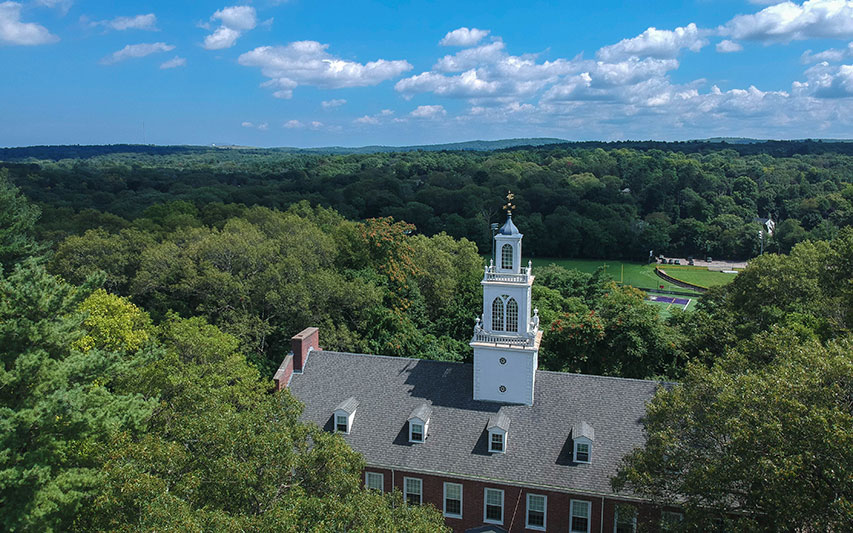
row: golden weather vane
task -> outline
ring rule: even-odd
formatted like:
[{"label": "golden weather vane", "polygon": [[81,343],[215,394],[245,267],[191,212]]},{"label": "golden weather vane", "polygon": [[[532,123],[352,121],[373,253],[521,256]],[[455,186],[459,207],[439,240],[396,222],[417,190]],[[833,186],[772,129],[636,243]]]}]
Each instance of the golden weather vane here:
[{"label": "golden weather vane", "polygon": [[515,207],[512,203],[512,201],[515,197],[513,193],[510,192],[512,191],[508,191],[508,193],[506,197],[507,201],[507,203],[502,207],[507,211],[507,215],[511,215],[512,211]]}]

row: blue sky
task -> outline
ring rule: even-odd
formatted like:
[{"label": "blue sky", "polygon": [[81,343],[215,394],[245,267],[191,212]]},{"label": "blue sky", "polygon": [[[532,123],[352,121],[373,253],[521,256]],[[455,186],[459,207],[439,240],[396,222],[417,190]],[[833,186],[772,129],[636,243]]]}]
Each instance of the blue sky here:
[{"label": "blue sky", "polygon": [[399,145],[517,137],[557,137],[572,140],[660,139],[671,140],[725,136],[769,138],[853,138],[853,0],[812,0],[797,3],[750,0],[548,2],[532,1],[357,1],[259,0],[241,3],[194,1],[107,2],[78,0],[0,1],[0,145],[136,143],[173,144],[235,144],[260,146]]}]

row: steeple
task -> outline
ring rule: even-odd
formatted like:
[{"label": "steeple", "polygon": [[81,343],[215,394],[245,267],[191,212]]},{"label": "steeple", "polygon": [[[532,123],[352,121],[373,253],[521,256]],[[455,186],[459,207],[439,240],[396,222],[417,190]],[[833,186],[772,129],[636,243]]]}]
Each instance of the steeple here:
[{"label": "steeple", "polygon": [[538,350],[541,339],[537,309],[531,315],[531,291],[534,278],[531,262],[525,267],[521,267],[521,243],[523,236],[512,221],[512,192],[507,194],[507,220],[494,236],[496,256],[484,270],[483,285],[483,312],[475,325],[473,337],[470,344],[474,350],[474,399],[501,402],[533,405],[535,373],[538,366]]}]

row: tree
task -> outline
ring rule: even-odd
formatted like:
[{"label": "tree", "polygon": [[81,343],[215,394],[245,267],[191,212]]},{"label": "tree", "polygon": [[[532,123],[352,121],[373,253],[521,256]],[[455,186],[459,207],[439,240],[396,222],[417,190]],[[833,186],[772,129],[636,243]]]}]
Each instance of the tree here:
[{"label": "tree", "polygon": [[141,396],[117,386],[120,377],[129,373],[145,359],[147,352],[130,355],[93,346],[84,352],[74,348],[86,332],[79,306],[91,289],[74,287],[49,274],[31,258],[5,276],[0,276],[0,451],[0,529],[8,531],[64,531],[100,482],[97,451],[106,445],[114,431],[139,427],[153,406]]},{"label": "tree", "polygon": [[662,388],[648,406],[645,420],[646,445],[627,455],[612,482],[615,491],[629,490],[661,504],[679,506],[685,510],[684,530],[709,530],[716,519],[728,523],[735,531],[843,531],[853,522],[853,367],[853,339],[847,338],[824,346],[814,340],[802,338],[792,331],[774,328],[727,354],[709,369],[698,362],[690,365],[684,380],[678,385]]},{"label": "tree", "polygon": [[82,302],[78,309],[86,315],[82,324],[87,333],[73,343],[73,347],[83,352],[96,348],[113,351],[134,352],[142,348],[148,340],[151,323],[149,315],[124,298],[110,294],[102,289],[97,289]]},{"label": "tree", "polygon": [[16,187],[8,181],[8,170],[0,168],[0,267],[8,268],[24,257],[38,253],[44,249],[33,238],[34,227],[40,215],[39,208],[29,203]]}]

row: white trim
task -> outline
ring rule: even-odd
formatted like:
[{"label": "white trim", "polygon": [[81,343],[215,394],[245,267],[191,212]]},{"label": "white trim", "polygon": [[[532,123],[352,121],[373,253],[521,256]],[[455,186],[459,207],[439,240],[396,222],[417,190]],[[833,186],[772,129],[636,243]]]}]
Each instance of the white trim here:
[{"label": "white trim", "polygon": [[[379,492],[384,492],[384,474],[376,472],[365,471],[365,488],[370,489],[369,482],[370,476],[379,476],[379,489],[378,487]],[[373,489],[376,490],[378,489]]]},{"label": "white trim", "polygon": [[[528,529],[539,530],[543,531],[547,529],[547,496],[545,495],[528,493],[526,498],[525,519],[525,527]],[[535,497],[541,497],[543,500],[543,525],[540,526],[536,525],[531,525],[529,521],[530,513],[530,500],[532,496]]]},{"label": "white trim", "polygon": [[[570,502],[569,529],[570,533],[590,533],[591,526],[592,502],[585,500],[579,500],[572,499]],[[587,505],[588,512],[586,517],[587,521],[587,526],[586,530],[577,530],[572,528],[572,520],[574,516],[575,504],[583,504]]]},{"label": "white trim", "polygon": [[[335,421],[335,432],[346,433],[344,434],[349,434],[350,430],[349,420],[349,416],[345,414],[338,414],[337,410],[334,415]],[[340,430],[339,427],[341,417],[343,419],[345,428],[344,430]]]},{"label": "white trim", "polygon": [[[507,432],[499,429],[494,429],[488,431],[488,449],[490,453],[506,453],[507,445]],[[501,449],[499,450],[493,448],[493,439],[492,441],[494,435],[499,435],[501,438]]]},{"label": "white trim", "polygon": [[[617,533],[617,529],[619,520],[619,511],[620,507],[627,508],[624,504],[619,504],[617,503],[614,507],[614,521],[613,532]],[[630,506],[633,510],[632,523],[632,533],[636,533],[637,529],[637,519],[638,511],[636,507]]]},{"label": "white trim", "polygon": [[[574,439],[573,454],[573,458],[574,462],[579,463],[587,464],[591,463],[592,449],[592,442],[588,439],[584,437],[579,437]],[[584,444],[588,446],[587,460],[578,460],[578,448],[580,444]]]},{"label": "white trim", "polygon": [[[413,419],[409,421],[409,442],[414,443],[422,443],[425,441],[426,433],[426,424],[421,422],[419,419]],[[420,426],[421,430],[421,439],[415,439],[413,435],[413,428],[414,424]]]},{"label": "white trim", "polygon": [[[462,518],[463,506],[462,504],[463,500],[463,484],[459,483],[447,482],[443,482],[443,516],[453,518]],[[447,495],[447,491],[448,485],[454,485],[459,487],[459,496],[460,512],[457,514],[452,513],[448,513],[446,505],[448,499]]]},{"label": "white trim", "polygon": [[[403,477],[403,484],[404,500],[408,505],[408,497],[410,493],[408,491],[408,480],[417,481],[420,487],[419,498],[419,504],[423,504],[423,481],[421,478]],[[410,494],[414,494],[414,492]]]},{"label": "white trim", "polygon": [[[496,524],[504,524],[504,490],[500,489],[492,488],[488,487],[484,488],[483,505],[483,520],[485,523]],[[487,515],[488,497],[487,495],[489,491],[495,491],[500,493],[501,502],[500,506],[501,514],[501,518],[499,521],[487,519]]]}]

